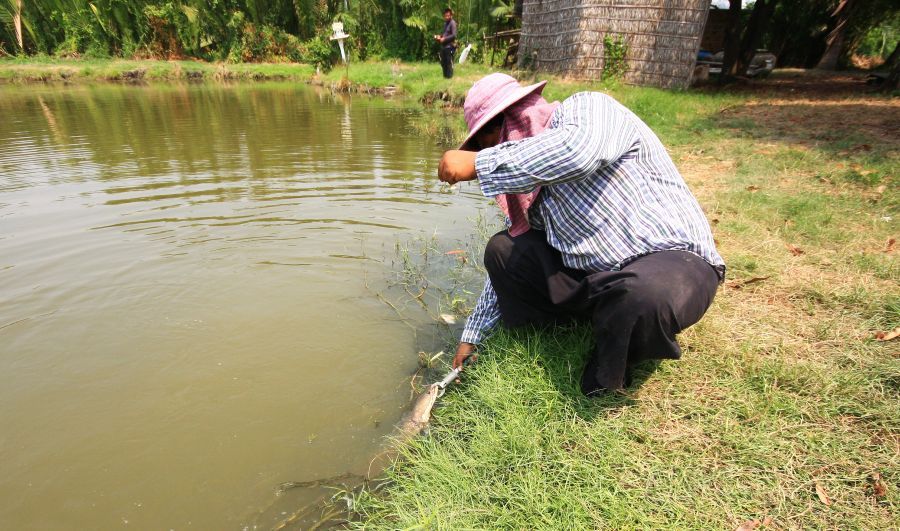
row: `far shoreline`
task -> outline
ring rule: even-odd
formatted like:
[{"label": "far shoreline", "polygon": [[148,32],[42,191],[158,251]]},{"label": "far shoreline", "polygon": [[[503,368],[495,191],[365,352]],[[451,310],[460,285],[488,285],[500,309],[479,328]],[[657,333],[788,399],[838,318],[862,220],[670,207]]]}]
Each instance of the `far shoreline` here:
[{"label": "far shoreline", "polygon": [[396,61],[374,61],[351,63],[347,69],[344,65],[336,65],[328,71],[323,71],[313,65],[300,63],[231,63],[190,60],[70,59],[31,57],[27,58],[0,58],[0,87],[43,84],[80,85],[102,83],[143,85],[147,84],[180,82],[193,83],[260,82],[292,81],[305,84],[327,87],[334,92],[363,94],[414,99],[426,105],[461,107],[465,92],[475,80],[495,69],[476,64],[459,65],[457,76],[449,80],[442,78],[440,64],[419,62],[403,63]]}]

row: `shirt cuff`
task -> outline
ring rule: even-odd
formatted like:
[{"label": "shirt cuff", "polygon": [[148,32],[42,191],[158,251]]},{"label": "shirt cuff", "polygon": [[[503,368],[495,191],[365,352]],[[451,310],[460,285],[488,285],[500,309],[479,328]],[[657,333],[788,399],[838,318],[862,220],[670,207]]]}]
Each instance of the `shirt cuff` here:
[{"label": "shirt cuff", "polygon": [[496,148],[486,148],[477,153],[475,163],[476,175],[479,181],[480,186],[485,197],[494,197],[502,193],[493,180],[491,174],[500,164],[500,159],[502,155],[502,151]]},{"label": "shirt cuff", "polygon": [[477,345],[483,341],[483,335],[481,331],[472,329],[464,329],[460,339],[461,342],[469,343]]}]

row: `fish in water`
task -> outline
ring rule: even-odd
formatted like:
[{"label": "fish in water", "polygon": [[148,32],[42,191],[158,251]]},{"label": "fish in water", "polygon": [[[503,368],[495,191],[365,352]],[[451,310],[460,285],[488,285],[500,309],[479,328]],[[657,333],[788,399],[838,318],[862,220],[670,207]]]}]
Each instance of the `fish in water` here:
[{"label": "fish in water", "polygon": [[440,393],[441,389],[437,384],[432,384],[416,400],[411,410],[403,418],[398,426],[398,435],[401,440],[412,438],[420,434],[429,425],[431,411]]},{"label": "fish in water", "polygon": [[[429,426],[432,410],[438,398],[443,395],[443,391],[446,386],[445,382],[449,376],[444,381],[428,386],[424,392],[418,396],[409,412],[405,414],[397,426],[393,444],[385,451],[375,456],[370,462],[367,477],[370,478],[377,474],[391,463],[397,454],[399,446],[417,437]],[[454,379],[459,371],[452,371]]]},{"label": "fish in water", "polygon": [[[360,479],[361,485],[355,489],[367,488],[373,472],[381,471],[393,460],[397,453],[396,445],[410,440],[421,434],[429,425],[432,411],[438,398],[442,396],[446,387],[458,378],[461,369],[453,369],[439,382],[429,385],[423,393],[418,396],[411,409],[398,423],[395,444],[388,450],[374,457],[370,462],[368,472],[364,478],[353,474],[346,474],[325,479],[300,482],[286,482],[279,485],[276,490],[276,496],[280,496],[290,489],[329,486],[345,480]],[[341,522],[340,518],[352,510],[349,504],[346,510],[336,510],[333,498],[319,500],[300,509],[281,521],[272,530],[280,530],[308,518],[320,524],[330,522]],[[327,518],[320,517],[325,509],[331,510]]]},{"label": "fish in water", "polygon": [[429,386],[416,400],[410,412],[403,418],[398,426],[399,438],[401,441],[410,439],[418,435],[427,428],[430,420],[430,414],[438,398],[442,396],[445,389],[453,382],[457,380],[462,369],[458,368],[452,370],[440,381]]}]

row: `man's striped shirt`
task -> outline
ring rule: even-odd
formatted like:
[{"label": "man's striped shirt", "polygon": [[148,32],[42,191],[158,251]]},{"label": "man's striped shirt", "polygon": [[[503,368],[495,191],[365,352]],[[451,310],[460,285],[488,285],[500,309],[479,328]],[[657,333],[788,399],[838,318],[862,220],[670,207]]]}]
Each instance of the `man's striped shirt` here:
[{"label": "man's striped shirt", "polygon": [[[694,253],[707,261],[724,277],[725,265],[715,246],[706,217],[656,135],[635,115],[608,95],[584,91],[569,97],[555,111],[546,130],[531,138],[506,143],[480,151],[476,158],[476,172],[483,194],[488,197],[509,193],[527,193],[541,185],[540,195],[528,213],[531,227],[545,231],[549,245],[561,252],[563,263],[568,267],[589,272],[617,271],[639,256],[662,250],[680,250]],[[461,341],[478,344],[501,318],[496,295],[489,278],[472,314],[466,322]]]}]

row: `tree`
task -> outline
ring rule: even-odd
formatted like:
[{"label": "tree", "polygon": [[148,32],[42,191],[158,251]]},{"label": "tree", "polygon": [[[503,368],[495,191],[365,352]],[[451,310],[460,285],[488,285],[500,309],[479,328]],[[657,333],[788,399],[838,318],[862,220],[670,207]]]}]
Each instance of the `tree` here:
[{"label": "tree", "polygon": [[24,50],[22,30],[22,21],[21,17],[22,9],[22,0],[16,0],[16,7],[14,17],[14,25],[16,37],[20,50]]},{"label": "tree", "polygon": [[835,70],[845,50],[845,38],[849,25],[854,6],[854,0],[840,0],[832,15],[832,19],[834,24],[826,40],[827,46],[825,51],[817,65],[818,69]]},{"label": "tree", "polygon": [[738,55],[740,51],[741,23],[741,0],[730,0],[729,7],[729,19],[728,26],[725,32],[722,72],[719,77],[719,82],[723,83],[729,78],[737,74],[735,68]]},{"label": "tree", "polygon": [[757,49],[761,44],[776,6],[779,0],[757,0],[754,4],[747,23],[742,32],[741,23],[741,0],[730,0],[729,7],[729,26],[726,30],[724,46],[723,68],[720,77],[720,82],[725,82],[745,73],[752,61]]},{"label": "tree", "polygon": [[900,88],[900,42],[898,42],[885,64],[890,70],[890,72],[885,84],[885,90],[895,90]]},{"label": "tree", "polygon": [[761,45],[763,36],[777,4],[779,0],[757,0],[754,5],[753,9],[741,42],[741,50],[738,56],[734,69],[737,73],[744,73],[750,65],[758,47]]}]

